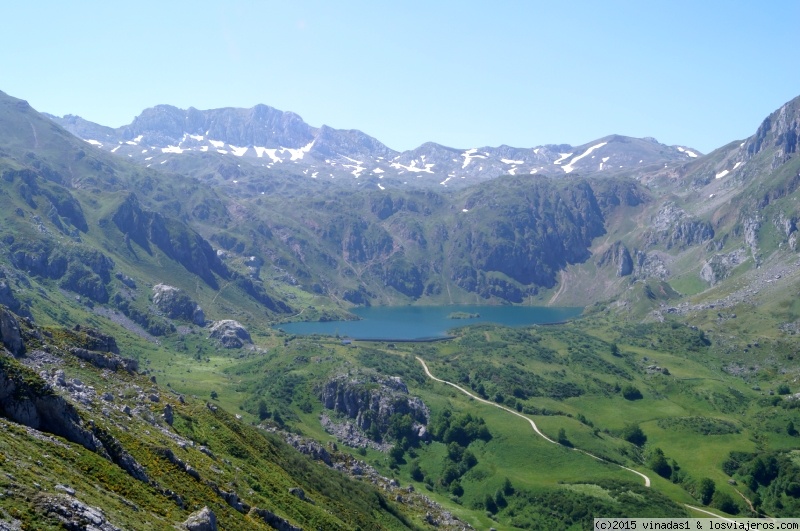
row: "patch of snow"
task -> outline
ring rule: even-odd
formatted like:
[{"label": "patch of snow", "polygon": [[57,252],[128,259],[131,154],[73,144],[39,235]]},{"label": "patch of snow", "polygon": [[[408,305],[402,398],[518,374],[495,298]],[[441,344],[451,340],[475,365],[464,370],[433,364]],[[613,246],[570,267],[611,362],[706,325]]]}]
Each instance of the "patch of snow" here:
[{"label": "patch of snow", "polygon": [[574,169],[574,164],[581,159],[591,154],[595,150],[600,148],[607,144],[607,142],[603,142],[590,147],[583,153],[573,159],[566,165],[561,168],[566,172],[564,173],[571,173]]},{"label": "patch of snow", "polygon": [[277,149],[271,149],[264,147],[254,147],[255,151],[256,151],[257,157],[262,158],[265,153],[273,162],[282,162],[282,160],[276,155]]},{"label": "patch of snow", "polygon": [[234,155],[238,157],[242,156],[247,152],[249,148],[247,147],[239,147],[231,145],[229,145],[233,154]]},{"label": "patch of snow", "polygon": [[509,169],[507,173],[512,176],[516,174],[515,173],[517,169],[518,168],[514,167],[510,169]]},{"label": "patch of snow", "polygon": [[696,158],[698,155],[695,153],[689,150],[679,146],[677,149],[680,152],[684,153],[688,156],[692,158]]},{"label": "patch of snow", "polygon": [[713,194],[712,192],[709,196],[709,198],[714,198],[715,196],[714,192]]},{"label": "patch of snow", "polygon": [[452,177],[453,176],[448,176],[444,181],[440,182],[440,185],[446,186],[446,184]]},{"label": "patch of snow", "polygon": [[153,156],[151,156],[144,159],[147,161],[152,160],[153,158]]},{"label": "patch of snow", "polygon": [[115,147],[111,150],[112,153],[116,152],[119,148],[120,147],[119,145]]},{"label": "patch of snow", "polygon": [[318,172],[319,171],[316,171],[312,173],[311,177],[313,178],[317,178]]},{"label": "patch of snow", "polygon": [[125,143],[129,145],[138,145],[139,142],[143,139],[143,135],[140,135],[130,141],[126,141]]},{"label": "patch of snow", "polygon": [[84,141],[92,145],[94,145],[100,147],[102,147],[102,143],[96,140],[91,139],[87,139]]},{"label": "patch of snow", "polygon": [[148,149],[143,149],[141,153],[143,154],[148,152]]},{"label": "patch of snow", "polygon": [[220,148],[224,147],[225,143],[224,141],[210,140],[209,141],[209,142],[212,146],[216,148]]},{"label": "patch of snow", "polygon": [[514,164],[518,165],[520,164],[524,164],[524,161],[520,160],[516,160],[506,159],[504,158],[500,161],[506,164]]},{"label": "patch of snow", "polygon": [[201,146],[200,149],[201,152],[207,152],[209,148],[207,147],[209,146]]},{"label": "patch of snow", "polygon": [[534,154],[538,154],[538,153],[540,149],[541,148],[536,148],[534,149],[533,150]]},{"label": "patch of snow", "polygon": [[640,160],[639,163],[641,164],[643,161],[644,160]]},{"label": "patch of snow", "polygon": [[537,173],[537,169],[532,169],[530,172],[531,176],[532,175]]},{"label": "patch of snow", "polygon": [[202,141],[204,138],[204,136],[202,135],[188,135],[188,137],[197,141]]},{"label": "patch of snow", "polygon": [[738,162],[734,165],[733,170],[735,170],[743,163],[740,161]]},{"label": "patch of snow", "polygon": [[461,210],[463,211],[462,212],[466,213],[470,211],[469,210],[465,208]]},{"label": "patch of snow", "polygon": [[745,143],[746,142],[742,142],[740,145],[740,147],[744,147]]},{"label": "patch of snow", "polygon": [[163,153],[173,153],[180,154],[184,151],[181,147],[175,146],[170,145],[165,148],[162,148],[161,151]]},{"label": "patch of snow", "polygon": [[384,173],[384,170],[380,168],[376,168],[372,170],[372,173],[377,174]]},{"label": "patch of snow", "polygon": [[163,165],[164,164],[168,161],[166,159],[161,162],[159,163]]},{"label": "patch of snow", "polygon": [[221,149],[217,149],[216,151],[221,154],[228,154],[228,151],[226,150]]},{"label": "patch of snow", "polygon": [[385,190],[385,187],[383,186],[379,183],[376,185],[378,186],[380,190]]},{"label": "patch of snow", "polygon": [[729,170],[723,170],[715,175],[715,178],[718,179],[722,178],[729,174],[730,173]]},{"label": "patch of snow", "polygon": [[309,152],[315,141],[313,140],[308,144],[299,149],[287,148],[281,148],[280,150],[282,154],[285,150],[289,152],[291,156],[290,161],[302,160],[305,154]]},{"label": "patch of snow", "polygon": [[559,166],[564,160],[573,155],[573,153],[559,153],[560,156],[561,157],[552,163]]},{"label": "patch of snow", "polygon": [[464,152],[461,156],[465,158],[462,166],[462,170],[466,168],[473,158],[487,158],[482,155],[476,155],[477,151],[477,148],[473,148]]},{"label": "patch of snow", "polygon": [[433,174],[434,173],[431,168],[434,166],[434,163],[424,163],[424,168],[417,167],[417,160],[412,160],[410,165],[406,166],[399,163],[391,163],[390,166],[396,169],[404,169],[411,172],[421,172]]}]

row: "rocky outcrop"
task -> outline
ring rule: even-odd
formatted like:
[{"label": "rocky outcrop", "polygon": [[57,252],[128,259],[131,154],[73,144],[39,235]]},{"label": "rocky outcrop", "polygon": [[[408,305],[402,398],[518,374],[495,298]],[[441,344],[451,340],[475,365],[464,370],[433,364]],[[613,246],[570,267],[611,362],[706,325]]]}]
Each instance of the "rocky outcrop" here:
[{"label": "rocky outcrop", "polygon": [[68,493],[58,495],[41,495],[35,502],[36,506],[45,514],[55,517],[62,525],[64,529],[75,530],[109,531],[123,531],[109,522],[103,511],[98,508],[87,505]]},{"label": "rocky outcrop", "polygon": [[190,321],[199,326],[205,326],[205,316],[202,308],[183,291],[175,287],[163,284],[159,284],[153,287],[153,302],[159,310],[172,319],[181,319]]},{"label": "rocky outcrop", "polygon": [[616,276],[621,277],[630,275],[633,271],[633,261],[630,253],[626,246],[618,240],[602,253],[597,261],[597,266],[602,267],[608,264],[613,264],[616,268]]},{"label": "rocky outcrop", "polygon": [[248,331],[238,322],[234,320],[222,320],[214,323],[211,327],[209,337],[218,341],[224,348],[241,348],[247,343],[251,343],[251,337]]},{"label": "rocky outcrop", "polygon": [[12,245],[10,258],[13,265],[19,269],[41,277],[60,280],[59,286],[101,303],[105,303],[110,299],[106,286],[111,278],[111,272],[115,266],[114,261],[101,252],[85,245],[61,246],[51,240],[40,240],[35,242],[18,242]]},{"label": "rocky outcrop", "polygon": [[9,311],[4,307],[0,306],[0,340],[3,346],[11,352],[14,356],[18,356],[24,354],[24,344],[21,333],[19,323],[14,314]]},{"label": "rocky outcrop", "polygon": [[650,247],[662,245],[667,249],[676,248],[681,249],[713,239],[715,233],[710,223],[691,216],[671,202],[665,204],[653,218],[651,224],[652,228],[644,233],[645,246]]},{"label": "rocky outcrop", "polygon": [[138,371],[138,361],[130,358],[125,358],[120,356],[102,352],[88,350],[83,348],[75,347],[70,349],[70,353],[79,358],[84,360],[101,369],[108,369],[114,371],[123,370],[129,372],[134,372]]},{"label": "rocky outcrop", "polygon": [[700,273],[700,277],[709,284],[714,285],[725,278],[727,278],[732,270],[747,258],[745,249],[738,249],[726,254],[716,254],[709,259],[704,265]]},{"label": "rocky outcrop", "polygon": [[63,398],[54,393],[50,386],[29,370],[8,358],[0,357],[0,415],[13,421],[37,430],[55,434],[109,458],[100,440],[89,430],[83,427],[82,421],[75,408]]},{"label": "rocky outcrop", "polygon": [[186,269],[202,278],[211,288],[218,289],[218,283],[214,274],[226,279],[231,275],[209,243],[193,230],[183,223],[166,217],[156,212],[147,211],[141,207],[137,197],[131,193],[120,205],[112,217],[112,221],[125,236],[129,247],[132,240],[149,253],[153,253],[150,246],[151,242],[169,257],[178,262]]},{"label": "rocky outcrop", "polygon": [[218,531],[216,515],[206,506],[190,515],[188,519],[184,521],[181,527],[188,531]]},{"label": "rocky outcrop", "polygon": [[751,253],[755,260],[757,265],[759,264],[758,245],[758,234],[761,227],[761,219],[759,215],[752,215],[744,218],[742,222],[744,241],[745,245],[749,248]]},{"label": "rocky outcrop", "polygon": [[425,430],[429,417],[429,409],[418,397],[410,396],[406,384],[398,377],[385,378],[374,375],[341,375],[328,381],[321,389],[320,398],[324,407],[355,420],[356,425],[364,431],[375,429],[384,434],[393,415],[409,415],[414,422],[418,433],[424,438]]}]

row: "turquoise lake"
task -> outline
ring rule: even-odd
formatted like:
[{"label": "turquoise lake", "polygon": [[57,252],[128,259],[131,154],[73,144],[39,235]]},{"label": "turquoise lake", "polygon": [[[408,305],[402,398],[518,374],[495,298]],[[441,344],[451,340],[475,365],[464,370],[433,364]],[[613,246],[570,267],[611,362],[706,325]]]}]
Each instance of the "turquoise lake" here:
[{"label": "turquoise lake", "polygon": [[[369,307],[353,309],[352,313],[360,317],[360,321],[301,322],[281,324],[277,327],[288,333],[300,335],[322,334],[357,339],[406,340],[420,340],[447,337],[447,330],[479,323],[494,323],[513,327],[560,322],[579,316],[584,308],[576,307],[530,307],[508,306],[472,306],[454,305],[427,307],[412,306],[394,307]],[[461,319],[448,318],[451,314],[457,312],[480,314],[479,318]]]}]

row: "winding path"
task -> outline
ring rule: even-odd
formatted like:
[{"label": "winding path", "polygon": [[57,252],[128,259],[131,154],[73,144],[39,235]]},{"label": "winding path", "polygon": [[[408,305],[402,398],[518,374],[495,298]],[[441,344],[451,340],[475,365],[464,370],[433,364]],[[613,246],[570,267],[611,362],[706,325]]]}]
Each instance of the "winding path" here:
[{"label": "winding path", "polygon": [[[521,418],[529,422],[535,433],[550,443],[562,446],[557,442],[542,433],[533,420],[526,416],[516,411],[501,405],[482,398],[475,395],[454,383],[435,377],[430,371],[425,361],[417,355],[416,358],[421,364],[427,376],[433,380],[448,385],[457,389],[463,393],[480,402],[496,407]],[[650,487],[651,483],[649,477],[642,473],[627,467],[614,463],[610,464],[614,464],[643,478],[646,487]],[[577,448],[571,449],[603,462],[610,463],[609,461]]]}]

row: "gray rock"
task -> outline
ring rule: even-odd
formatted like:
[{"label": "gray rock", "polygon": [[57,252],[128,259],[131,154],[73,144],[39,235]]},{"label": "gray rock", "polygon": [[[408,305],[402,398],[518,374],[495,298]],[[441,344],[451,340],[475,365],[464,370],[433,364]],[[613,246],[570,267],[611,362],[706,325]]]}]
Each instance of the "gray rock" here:
[{"label": "gray rock", "polygon": [[172,406],[170,404],[166,404],[163,411],[163,417],[166,423],[171,426],[173,424],[174,420],[174,414]]},{"label": "gray rock", "polygon": [[0,339],[2,343],[13,355],[18,356],[23,354],[25,349],[23,340],[21,334],[19,323],[14,315],[4,307],[0,307]]},{"label": "gray rock", "polygon": [[163,284],[159,284],[153,287],[154,296],[153,301],[157,308],[171,319],[182,319],[190,321],[199,326],[205,326],[205,316],[201,307],[195,302],[183,291],[175,287]]},{"label": "gray rock", "polygon": [[234,320],[222,320],[214,323],[211,328],[209,337],[218,340],[223,347],[228,348],[239,348],[243,347],[245,343],[251,343],[251,338],[249,332],[238,322]]},{"label": "gray rock", "polygon": [[191,514],[187,520],[181,526],[188,531],[218,531],[216,515],[207,507],[203,507],[202,509]]}]

